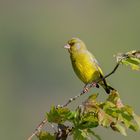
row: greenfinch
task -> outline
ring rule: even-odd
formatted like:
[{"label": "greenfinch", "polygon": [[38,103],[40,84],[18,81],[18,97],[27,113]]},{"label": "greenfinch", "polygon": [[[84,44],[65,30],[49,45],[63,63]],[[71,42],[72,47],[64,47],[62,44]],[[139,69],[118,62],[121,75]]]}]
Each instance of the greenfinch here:
[{"label": "greenfinch", "polygon": [[[84,42],[78,38],[72,38],[72,39],[68,41],[68,43],[63,47],[67,49],[70,55],[71,62],[73,67],[74,71],[79,78],[79,79],[85,83],[85,87],[89,84],[95,82],[101,78],[103,78],[103,73],[97,61],[93,55],[88,51],[86,46]],[[98,83],[96,83],[96,87],[99,87],[100,84],[105,90],[107,94],[108,93],[109,94],[112,89],[113,91],[113,88],[107,84],[106,79],[102,80]]]}]

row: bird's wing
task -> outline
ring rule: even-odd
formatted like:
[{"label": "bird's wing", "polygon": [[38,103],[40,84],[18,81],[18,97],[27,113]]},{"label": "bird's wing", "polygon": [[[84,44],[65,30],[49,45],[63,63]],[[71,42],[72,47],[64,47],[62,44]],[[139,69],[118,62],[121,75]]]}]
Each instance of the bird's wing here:
[{"label": "bird's wing", "polygon": [[100,67],[100,65],[95,57],[88,51],[88,53],[90,57],[90,59],[96,67],[98,71],[99,71],[101,76],[103,76],[103,73]]},{"label": "bird's wing", "polygon": [[92,62],[98,66],[100,66],[98,62],[94,56],[88,51],[87,52],[89,57]]},{"label": "bird's wing", "polygon": [[96,59],[92,54],[93,53],[91,53],[87,50],[82,50],[81,54],[82,53],[86,55],[84,56],[87,56],[89,61],[93,63],[94,67],[96,67],[96,70],[99,71],[100,74],[103,75],[103,73],[97,60]]}]

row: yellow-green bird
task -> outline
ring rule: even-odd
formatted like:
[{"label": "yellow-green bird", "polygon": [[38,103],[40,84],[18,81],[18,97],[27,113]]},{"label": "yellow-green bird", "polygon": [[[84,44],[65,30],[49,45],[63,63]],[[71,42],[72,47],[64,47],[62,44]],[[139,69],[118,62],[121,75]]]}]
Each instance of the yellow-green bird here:
[{"label": "yellow-green bird", "polygon": [[[93,82],[94,82],[100,78],[103,78],[103,73],[97,61],[93,55],[87,50],[86,46],[83,41],[78,38],[72,38],[72,39],[68,41],[68,43],[63,47],[69,50],[67,51],[70,53],[70,57],[73,68],[76,74],[79,78],[79,79],[85,83],[85,86]],[[107,94],[108,93],[109,94],[112,89],[113,91],[113,88],[107,84],[106,80],[105,79],[99,83],[105,90]],[[96,87],[100,87],[99,86],[97,83]]]}]

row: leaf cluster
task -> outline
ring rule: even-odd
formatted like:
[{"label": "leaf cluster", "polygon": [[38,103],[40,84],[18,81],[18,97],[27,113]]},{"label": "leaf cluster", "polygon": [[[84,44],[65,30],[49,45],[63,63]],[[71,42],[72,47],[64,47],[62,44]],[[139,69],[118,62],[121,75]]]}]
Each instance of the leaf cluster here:
[{"label": "leaf cluster", "polygon": [[133,70],[140,70],[140,51],[132,50],[134,51],[132,51],[125,53],[120,53],[116,56],[117,62],[121,62],[122,64],[130,66]]},{"label": "leaf cluster", "polygon": [[[121,100],[118,92],[114,90],[111,93],[104,102],[100,102],[97,100],[98,94],[93,94],[81,105],[76,108],[77,109],[71,110],[66,107],[55,107],[53,106],[47,114],[46,117],[49,123],[57,125],[57,130],[53,133],[48,132],[50,131],[40,131],[38,135],[37,135],[39,140],[66,140],[69,136],[73,137],[74,140],[88,140],[92,138],[92,137],[96,137],[98,140],[102,139],[93,131],[99,126],[101,126],[105,128],[109,128],[125,136],[127,135],[126,129],[130,129],[136,131],[140,129],[140,118],[139,116],[135,114],[134,110],[130,106],[123,104]],[[108,75],[105,77],[109,76],[116,71],[117,67],[121,64],[125,65],[129,65],[133,70],[140,70],[140,51],[134,51],[136,50],[125,53],[120,53],[116,56],[117,62],[117,64],[114,70]]]},{"label": "leaf cluster", "polygon": [[127,135],[126,130],[126,129],[130,129],[134,131],[137,131],[140,127],[140,118],[136,115],[131,107],[127,105],[124,105],[121,100],[117,91],[112,91],[112,92],[105,101],[106,102],[101,102],[97,101],[98,94],[94,94],[90,96],[89,97],[83,104],[74,110],[71,110],[67,108],[63,108],[59,107],[59,108],[52,107],[50,111],[48,112],[46,117],[50,123],[57,124],[58,126],[58,131],[53,134],[50,133],[46,131],[42,132],[40,132],[39,136],[38,136],[40,140],[50,140],[59,139],[58,136],[59,134],[60,139],[65,140],[68,136],[72,136],[74,140],[87,140],[94,136],[95,137],[99,140],[100,140],[100,137],[93,131],[95,127],[101,126],[106,128],[110,128],[114,131],[116,131],[126,136]]}]

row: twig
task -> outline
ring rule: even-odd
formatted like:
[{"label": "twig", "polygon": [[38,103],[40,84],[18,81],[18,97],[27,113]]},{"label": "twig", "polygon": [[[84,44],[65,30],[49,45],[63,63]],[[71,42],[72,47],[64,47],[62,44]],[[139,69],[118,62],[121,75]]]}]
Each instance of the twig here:
[{"label": "twig", "polygon": [[32,134],[27,140],[32,140],[32,138],[36,135],[37,137],[37,135],[41,130],[43,127],[47,122],[47,118],[45,118],[37,127],[33,133]]},{"label": "twig", "polygon": [[115,72],[119,66],[120,64],[120,60],[116,65],[114,69],[108,74],[102,78],[97,81],[97,83],[98,83],[103,80],[105,79],[114,73],[115,73]]}]

